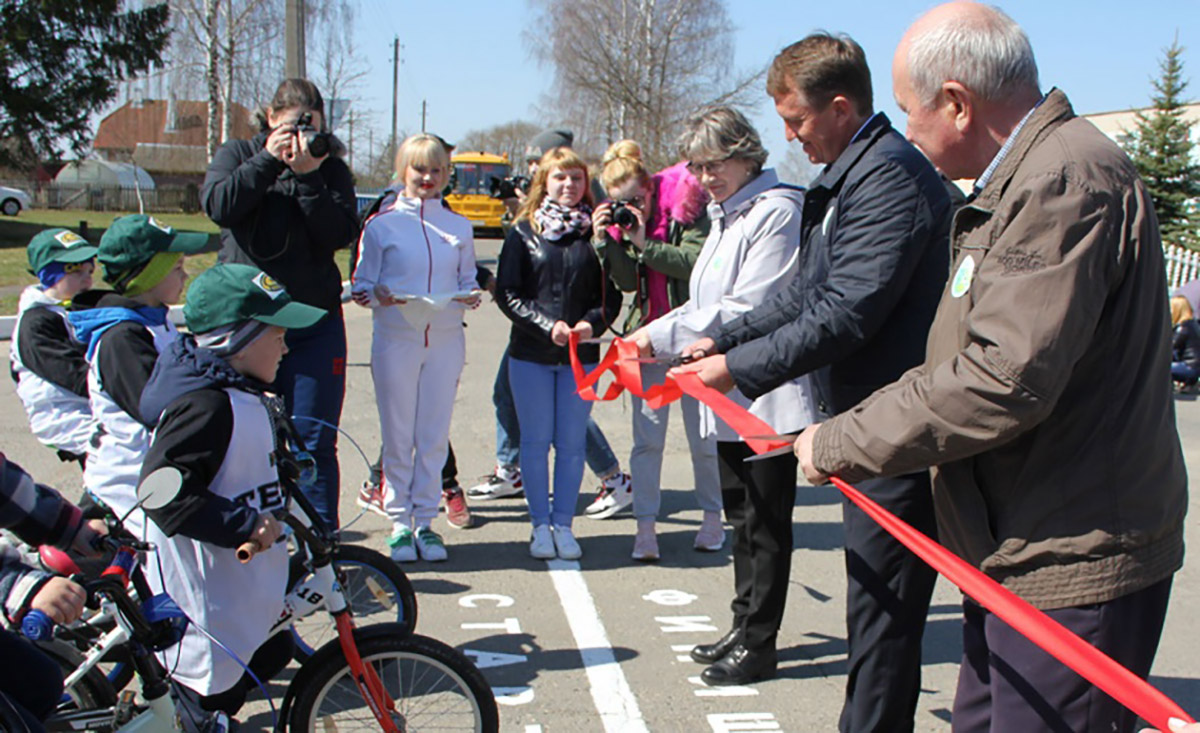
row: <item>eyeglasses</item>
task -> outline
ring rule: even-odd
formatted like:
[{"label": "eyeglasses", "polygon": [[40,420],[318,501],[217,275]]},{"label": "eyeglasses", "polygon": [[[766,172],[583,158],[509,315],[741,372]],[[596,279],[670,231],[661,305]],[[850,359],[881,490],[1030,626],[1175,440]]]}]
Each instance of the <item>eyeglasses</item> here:
[{"label": "eyeglasses", "polygon": [[703,162],[691,161],[687,164],[687,168],[690,173],[697,178],[704,173],[714,176],[718,176],[723,172],[726,165],[731,158],[729,156],[716,160]]}]

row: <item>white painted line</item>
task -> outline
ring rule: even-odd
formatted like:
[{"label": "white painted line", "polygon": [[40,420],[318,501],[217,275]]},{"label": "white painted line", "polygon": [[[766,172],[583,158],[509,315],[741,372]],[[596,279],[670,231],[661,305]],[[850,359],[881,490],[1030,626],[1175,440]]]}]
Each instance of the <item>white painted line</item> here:
[{"label": "white painted line", "polygon": [[649,733],[629,684],[616,660],[605,629],[577,561],[548,560],[547,565],[587,674],[593,699],[605,730],[609,733]]},{"label": "white painted line", "polygon": [[693,690],[695,697],[724,697],[747,696],[756,696],[760,694],[758,689],[750,686],[738,685],[711,687],[704,682],[700,676],[688,677],[688,681],[697,687]]}]

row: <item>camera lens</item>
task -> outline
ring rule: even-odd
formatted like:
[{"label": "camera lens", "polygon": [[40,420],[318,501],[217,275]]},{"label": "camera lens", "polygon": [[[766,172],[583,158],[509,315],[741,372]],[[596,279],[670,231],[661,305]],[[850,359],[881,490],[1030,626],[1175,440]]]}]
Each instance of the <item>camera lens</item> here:
[{"label": "camera lens", "polygon": [[328,154],[330,148],[329,137],[328,133],[316,133],[309,136],[308,143],[309,153],[314,157],[322,157]]},{"label": "camera lens", "polygon": [[623,228],[628,229],[637,225],[637,219],[635,214],[624,205],[616,205],[612,211],[612,219],[615,224]]}]

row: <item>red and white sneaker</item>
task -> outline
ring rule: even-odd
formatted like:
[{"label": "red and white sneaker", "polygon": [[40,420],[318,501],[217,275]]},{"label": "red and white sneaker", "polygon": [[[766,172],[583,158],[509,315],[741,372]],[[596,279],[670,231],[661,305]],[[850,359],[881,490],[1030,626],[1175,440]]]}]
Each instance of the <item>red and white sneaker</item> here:
[{"label": "red and white sneaker", "polygon": [[617,514],[632,504],[632,487],[631,478],[628,473],[620,472],[602,481],[597,497],[585,510],[585,516],[592,519],[607,519]]},{"label": "red and white sneaker", "polygon": [[368,480],[364,482],[358,493],[356,503],[363,508],[378,514],[384,517],[388,517],[384,504],[384,492],[381,485],[376,485]]},{"label": "red and white sneaker", "polygon": [[485,501],[502,498],[519,496],[523,494],[523,485],[520,468],[507,468],[498,466],[493,473],[484,478],[482,483],[467,489],[466,496],[474,500]]},{"label": "red and white sneaker", "polygon": [[463,489],[457,485],[443,489],[442,494],[448,524],[452,527],[460,529],[470,528],[473,524],[473,518],[467,504]]}]

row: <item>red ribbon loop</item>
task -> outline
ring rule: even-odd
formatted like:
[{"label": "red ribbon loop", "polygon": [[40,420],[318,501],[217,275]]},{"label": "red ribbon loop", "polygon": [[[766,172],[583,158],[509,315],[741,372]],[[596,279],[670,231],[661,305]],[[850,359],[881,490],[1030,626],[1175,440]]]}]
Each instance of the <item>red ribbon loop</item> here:
[{"label": "red ribbon loop", "polygon": [[[1179,705],[1157,689],[953,553],[887,511],[846,482],[834,477],[832,484],[911,551],[1011,627],[1155,727],[1167,732],[1169,717],[1195,722]],[[592,401],[613,400],[626,389],[645,400],[655,409],[679,398],[684,392],[708,406],[758,454],[787,445],[785,441],[752,440],[745,436],[775,433],[772,427],[718,391],[704,385],[695,373],[682,373],[644,391],[636,344],[617,338],[593,372],[585,374],[577,355],[578,335],[572,333],[569,344],[570,358],[581,398]],[[615,378],[603,397],[597,397],[593,387],[603,374],[611,372]]]}]

